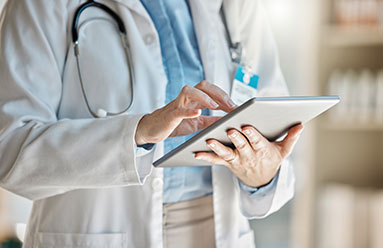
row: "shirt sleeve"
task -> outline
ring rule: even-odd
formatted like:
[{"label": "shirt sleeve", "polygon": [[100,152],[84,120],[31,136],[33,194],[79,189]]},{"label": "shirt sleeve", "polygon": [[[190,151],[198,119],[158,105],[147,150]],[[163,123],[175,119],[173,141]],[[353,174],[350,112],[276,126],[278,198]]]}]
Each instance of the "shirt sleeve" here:
[{"label": "shirt sleeve", "polygon": [[239,179],[238,178],[240,189],[249,195],[250,197],[255,198],[261,197],[271,193],[273,188],[276,186],[276,182],[278,181],[279,173],[279,169],[277,173],[274,177],[268,184],[261,187],[252,187],[245,184]]}]

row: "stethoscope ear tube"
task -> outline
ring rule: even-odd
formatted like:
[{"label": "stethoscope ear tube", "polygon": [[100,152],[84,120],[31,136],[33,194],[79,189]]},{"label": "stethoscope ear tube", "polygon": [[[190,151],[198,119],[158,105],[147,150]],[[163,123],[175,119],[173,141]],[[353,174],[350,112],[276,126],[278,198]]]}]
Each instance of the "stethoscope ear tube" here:
[{"label": "stethoscope ear tube", "polygon": [[233,63],[240,64],[242,63],[242,47],[240,42],[233,43],[228,26],[226,17],[225,12],[223,9],[223,7],[221,7],[220,13],[221,15],[225,30],[229,44],[230,54]]},{"label": "stethoscope ear tube", "polygon": [[124,34],[126,34],[126,29],[122,20],[115,12],[105,5],[94,1],[90,0],[79,6],[74,15],[74,17],[72,25],[72,42],[74,43],[78,42],[78,25],[81,14],[86,8],[91,7],[97,7],[103,10],[109,14],[116,22],[118,25],[119,31]]}]

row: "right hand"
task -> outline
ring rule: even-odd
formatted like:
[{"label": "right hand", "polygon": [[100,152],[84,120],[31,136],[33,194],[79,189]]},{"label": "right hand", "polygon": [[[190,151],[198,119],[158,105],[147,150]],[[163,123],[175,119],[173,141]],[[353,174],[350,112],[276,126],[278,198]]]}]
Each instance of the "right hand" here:
[{"label": "right hand", "polygon": [[186,85],[182,90],[176,99],[165,106],[143,117],[138,124],[135,136],[136,145],[141,145],[149,143],[157,143],[162,141],[169,137],[182,136],[194,133],[195,132],[208,126],[222,117],[210,116],[201,116],[201,110],[206,108],[222,110],[228,112],[234,110],[237,106],[231,99],[229,95],[217,86],[204,80],[195,86]]}]

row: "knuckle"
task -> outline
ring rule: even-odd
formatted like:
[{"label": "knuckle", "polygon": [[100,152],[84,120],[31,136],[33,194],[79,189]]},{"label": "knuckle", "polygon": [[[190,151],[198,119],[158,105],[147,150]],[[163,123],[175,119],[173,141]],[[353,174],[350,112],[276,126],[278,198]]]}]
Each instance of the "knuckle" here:
[{"label": "knuckle", "polygon": [[182,88],[181,93],[184,94],[188,94],[186,93],[190,92],[192,86],[188,85],[186,85]]},{"label": "knuckle", "polygon": [[242,150],[246,149],[247,146],[246,143],[240,143],[237,147],[238,150]]},{"label": "knuckle", "polygon": [[251,143],[253,147],[260,147],[261,145],[261,141],[259,140],[252,140]]},{"label": "knuckle", "polygon": [[209,84],[206,80],[202,80],[199,84],[201,87],[205,87],[209,85],[210,83]]},{"label": "knuckle", "polygon": [[223,97],[224,101],[229,101],[231,99],[229,95],[225,93],[224,95],[223,93]]},{"label": "knuckle", "polygon": [[228,161],[228,160],[232,160],[234,156],[230,154],[225,154],[221,157],[225,160]]},{"label": "knuckle", "polygon": [[261,159],[265,158],[267,153],[265,149],[259,149],[258,151],[257,149],[256,156],[259,158],[257,159]]},{"label": "knuckle", "polygon": [[256,135],[252,134],[254,135],[250,136],[250,140],[249,138],[251,144],[257,146],[262,146],[264,144],[264,140],[260,137]]}]

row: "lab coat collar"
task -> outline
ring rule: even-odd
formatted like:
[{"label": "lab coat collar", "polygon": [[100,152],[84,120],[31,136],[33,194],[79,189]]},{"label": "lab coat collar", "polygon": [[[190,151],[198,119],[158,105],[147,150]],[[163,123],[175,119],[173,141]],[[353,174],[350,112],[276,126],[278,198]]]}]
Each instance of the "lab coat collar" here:
[{"label": "lab coat collar", "polygon": [[147,12],[144,7],[141,3],[140,0],[111,0],[126,6],[133,11],[134,11],[138,14],[148,18],[150,18]]},{"label": "lab coat collar", "polygon": [[[223,0],[214,0],[210,1],[200,0],[189,0],[189,4],[193,20],[197,38],[201,56],[202,62],[204,66],[205,72],[205,77],[208,81],[213,83],[215,80],[215,74],[216,66],[215,68],[216,48],[215,44],[217,37],[215,25],[214,21],[212,19],[212,15],[217,15],[221,7]],[[140,15],[150,20],[150,17],[142,4],[139,0],[112,0],[126,6]]]},{"label": "lab coat collar", "polygon": [[217,50],[216,49],[217,35],[214,21],[212,16],[216,15],[219,10],[217,3],[223,0],[214,1],[196,0],[190,0],[189,3],[193,20],[198,43],[202,62],[204,66],[205,72],[205,79],[213,84],[215,82],[215,78],[216,62],[215,64],[216,54]]},{"label": "lab coat collar", "polygon": [[[141,0],[112,0],[114,1],[124,5],[135,11],[139,14],[147,15],[146,14],[146,12],[143,6],[140,1]],[[204,1],[192,0],[188,0],[188,1],[190,5],[194,4],[194,2],[199,2],[198,4],[202,3],[206,5],[208,10],[213,12],[217,12],[219,11],[222,4],[223,0],[214,0]]]}]

